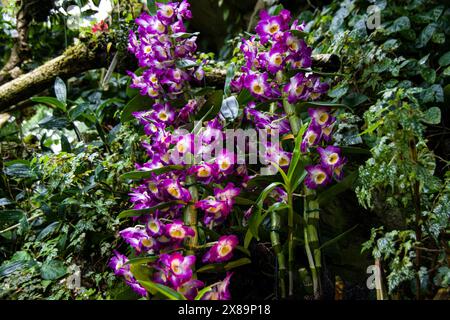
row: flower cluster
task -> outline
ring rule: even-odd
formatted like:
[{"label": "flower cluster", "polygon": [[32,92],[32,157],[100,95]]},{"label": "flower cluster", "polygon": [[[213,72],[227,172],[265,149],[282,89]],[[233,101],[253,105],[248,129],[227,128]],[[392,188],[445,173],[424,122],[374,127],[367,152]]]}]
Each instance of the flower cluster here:
[{"label": "flower cluster", "polygon": [[[163,4],[157,3],[158,10],[154,17],[144,12],[136,21],[138,26],[137,35],[131,30],[129,40],[129,50],[136,55],[143,74],[128,72],[133,81],[129,87],[139,89],[141,95],[146,95],[156,100],[150,110],[134,112],[134,116],[144,128],[146,138],[142,145],[149,158],[148,162],[135,165],[138,171],[150,171],[172,165],[181,165],[181,169],[166,170],[162,173],[152,173],[136,187],[131,189],[130,200],[135,210],[155,208],[146,214],[133,219],[136,225],[118,232],[122,239],[133,248],[133,254],[137,256],[156,256],[156,260],[148,263],[150,274],[150,280],[168,286],[184,295],[187,299],[194,299],[199,291],[206,284],[194,278],[193,271],[196,261],[196,255],[183,255],[184,242],[187,238],[196,236],[196,229],[183,223],[183,214],[189,205],[204,212],[203,222],[207,228],[223,223],[232,210],[236,197],[241,189],[231,182],[222,187],[214,188],[214,195],[195,201],[187,185],[188,177],[194,177],[197,184],[208,184],[213,183],[218,186],[225,182],[229,174],[238,174],[245,180],[247,170],[236,164],[234,154],[225,152],[216,155],[212,150],[215,144],[223,141],[223,127],[218,118],[209,121],[199,136],[202,152],[212,152],[211,159],[192,166],[184,160],[194,156],[194,134],[185,132],[180,134],[176,128],[186,124],[205,99],[197,98],[186,99],[183,107],[177,109],[171,101],[184,99],[189,95],[190,82],[200,81],[204,75],[202,67],[197,65],[194,54],[196,50],[196,37],[186,33],[183,20],[191,18],[188,2],[184,1]],[[126,283],[138,294],[146,296],[147,292],[133,276],[127,257],[117,252],[110,262],[110,266],[118,276],[124,276]],[[237,237],[232,235],[225,239],[221,238],[205,255],[204,262],[223,262],[230,259],[238,242]],[[228,288],[231,275],[229,273],[224,281],[218,283],[204,299],[230,299]]]},{"label": "flower cluster", "polygon": [[257,36],[253,36],[249,40],[244,39],[240,48],[244,55],[246,63],[242,68],[243,73],[232,81],[232,86],[236,92],[246,88],[257,100],[264,101],[284,97],[292,104],[302,100],[315,99],[328,90],[328,84],[320,82],[319,77],[313,74],[295,73],[300,69],[311,68],[312,61],[311,57],[312,49],[306,45],[305,41],[297,36],[303,31],[304,25],[295,20],[291,23],[291,13],[287,10],[281,10],[278,16],[271,16],[264,10],[261,14],[261,19],[256,28]]},{"label": "flower cluster", "polygon": [[175,97],[183,92],[185,82],[194,79],[199,81],[203,79],[204,73],[201,66],[184,69],[177,66],[177,61],[182,61],[186,64],[196,66],[194,55],[197,48],[196,41],[196,36],[186,36],[186,30],[182,19],[193,17],[186,0],[179,3],[175,2],[165,4],[157,3],[158,9],[156,17],[145,13],[135,20],[138,26],[138,34],[130,30],[128,50],[134,54],[138,60],[140,68],[145,68],[141,75],[129,72],[132,79],[131,88],[139,89],[141,94],[156,98],[167,95]]},{"label": "flower cluster", "polygon": [[320,164],[305,166],[308,174],[304,181],[309,189],[315,189],[321,186],[325,186],[331,182],[333,177],[337,180],[341,180],[343,177],[343,167],[347,161],[346,158],[341,155],[341,148],[332,145],[324,146],[322,145],[331,142],[333,129],[336,118],[331,115],[329,108],[317,108],[315,109],[309,109],[308,112],[312,120],[302,138],[301,149],[302,153],[307,151],[312,147],[316,145],[320,160]]},{"label": "flower cluster", "polygon": [[130,270],[130,266],[126,263],[130,260],[125,256],[114,250],[114,256],[110,259],[109,266],[113,269],[115,276],[122,276],[125,280],[126,284],[130,286],[136,293],[142,296],[146,296],[147,294],[146,290],[140,285],[134,277]]}]

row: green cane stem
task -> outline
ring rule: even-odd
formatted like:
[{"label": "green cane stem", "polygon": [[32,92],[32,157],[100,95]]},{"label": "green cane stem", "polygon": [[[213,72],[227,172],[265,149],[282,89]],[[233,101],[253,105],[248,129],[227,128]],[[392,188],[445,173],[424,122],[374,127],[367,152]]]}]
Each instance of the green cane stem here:
[{"label": "green cane stem", "polygon": [[281,219],[279,215],[276,211],[271,211],[271,230],[270,235],[272,247],[276,255],[278,263],[279,279],[279,284],[281,292],[281,297],[282,299],[286,298],[286,292],[285,277],[286,273],[285,256],[283,252],[279,234],[281,227]]}]

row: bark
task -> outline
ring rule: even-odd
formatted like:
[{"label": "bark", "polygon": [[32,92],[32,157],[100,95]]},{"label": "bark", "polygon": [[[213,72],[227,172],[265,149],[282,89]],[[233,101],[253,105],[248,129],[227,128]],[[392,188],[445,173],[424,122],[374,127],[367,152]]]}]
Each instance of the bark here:
[{"label": "bark", "polygon": [[16,17],[16,28],[18,35],[11,50],[11,53],[9,59],[0,71],[0,85],[6,82],[16,78],[23,74],[22,65],[30,56],[30,49],[28,43],[28,32],[29,26],[32,20],[39,21],[44,21],[49,14],[50,10],[53,6],[53,0],[16,0],[17,4],[19,8]]},{"label": "bark", "polygon": [[[60,56],[51,60],[34,70],[0,86],[0,112],[6,110],[51,87],[56,77],[66,79],[86,71],[109,66],[111,60],[115,52],[111,49],[107,55],[106,45],[102,45],[103,41],[99,40],[96,42],[92,41],[84,43],[80,43],[71,47]],[[321,66],[323,71],[333,71],[339,68],[339,57],[332,55],[323,55],[314,57],[314,61],[317,61],[317,66]],[[206,74],[206,86],[212,86],[223,87],[226,75],[226,70],[218,69],[214,69]],[[134,70],[138,67],[132,64],[134,58],[130,56],[126,55],[120,59],[118,71],[130,70]]]},{"label": "bark", "polygon": [[91,69],[95,69],[99,67],[96,51],[91,49],[85,44],[79,44],[70,48],[62,55],[50,61],[30,72],[22,75],[15,79],[5,84],[0,87],[0,112],[11,106],[29,98],[30,97],[39,93],[49,87],[57,76],[67,79],[69,77]]}]

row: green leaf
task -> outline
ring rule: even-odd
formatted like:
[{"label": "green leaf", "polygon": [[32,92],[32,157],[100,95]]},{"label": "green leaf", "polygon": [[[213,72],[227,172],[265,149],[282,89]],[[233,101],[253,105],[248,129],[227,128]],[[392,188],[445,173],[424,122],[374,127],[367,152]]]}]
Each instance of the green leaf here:
[{"label": "green leaf", "polygon": [[214,90],[211,94],[207,99],[205,103],[201,108],[197,114],[196,119],[200,119],[206,115],[206,114],[210,114],[203,120],[209,120],[215,117],[219,112],[222,106],[223,95],[223,91],[219,90]]},{"label": "green leaf", "polygon": [[18,260],[20,261],[16,261],[5,264],[1,266],[0,267],[0,277],[8,276],[10,274],[18,270],[20,270],[27,266],[30,262],[26,260]]},{"label": "green leaf", "polygon": [[209,264],[202,267],[197,270],[198,273],[219,273],[231,270],[231,269],[246,265],[251,263],[251,260],[248,258],[242,258],[237,260],[226,263],[221,263]]},{"label": "green leaf", "polygon": [[149,178],[153,177],[151,176],[153,175],[157,175],[176,170],[180,170],[184,169],[184,166],[180,165],[169,165],[171,166],[167,166],[147,171],[134,171],[123,174],[119,176],[119,179],[123,181],[132,180],[139,180]]},{"label": "green leaf", "polygon": [[71,145],[68,139],[65,135],[61,135],[61,150],[64,152],[70,153],[72,152]]},{"label": "green leaf", "polygon": [[41,128],[48,129],[63,129],[68,127],[69,123],[66,117],[59,117],[49,116],[40,121],[38,124]]},{"label": "green leaf", "polygon": [[227,271],[231,270],[231,269],[239,267],[244,265],[251,264],[251,260],[248,258],[243,258],[236,260],[225,264],[224,269]]},{"label": "green leaf", "polygon": [[147,257],[141,257],[129,259],[125,264],[125,265],[129,265],[144,264],[155,262],[158,258],[158,256],[151,256]]},{"label": "green leaf", "polygon": [[13,201],[7,198],[0,198],[0,206],[4,206],[14,203]]},{"label": "green leaf", "polygon": [[51,260],[51,261],[44,263],[41,268],[41,277],[45,280],[55,280],[60,278],[66,274],[67,270],[63,263],[64,262],[62,262],[58,260]]},{"label": "green leaf", "polygon": [[241,197],[236,197],[235,199],[235,203],[239,205],[254,205],[255,203],[256,202],[252,200],[247,198]]},{"label": "green leaf", "polygon": [[61,224],[61,222],[60,221],[56,221],[52,223],[51,223],[40,232],[36,239],[36,241],[40,241],[46,237],[48,235],[54,232]]},{"label": "green leaf", "polygon": [[308,35],[308,33],[303,31],[297,30],[291,30],[291,33],[296,37],[300,39],[303,39],[307,37]]},{"label": "green leaf", "polygon": [[179,38],[186,39],[195,36],[197,36],[201,33],[197,32],[191,33],[183,32],[179,32],[171,35],[170,37],[177,39]]},{"label": "green leaf", "polygon": [[437,28],[437,24],[435,23],[431,23],[425,27],[422,31],[417,41],[416,46],[418,48],[422,48],[426,46],[430,39],[431,39]]},{"label": "green leaf", "polygon": [[397,18],[389,28],[387,28],[387,30],[389,34],[406,30],[410,29],[411,27],[410,21],[408,17],[407,16],[404,16]]},{"label": "green leaf", "polygon": [[212,289],[216,284],[212,284],[212,285],[206,287],[199,291],[197,295],[194,300],[201,300],[205,294],[211,291]]},{"label": "green leaf", "polygon": [[171,300],[187,300],[185,296],[169,287],[166,286],[158,283],[155,283],[151,281],[138,281],[145,289],[150,290],[148,291],[154,290],[160,293]]},{"label": "green leaf", "polygon": [[54,85],[54,89],[57,100],[66,105],[67,95],[67,90],[65,82],[60,78],[58,77],[56,77]]},{"label": "green leaf", "polygon": [[247,105],[251,100],[252,102],[253,97],[248,89],[243,89],[239,94],[237,98],[238,101],[240,105]]},{"label": "green leaf", "polygon": [[322,244],[319,248],[319,250],[323,249],[328,246],[334,243],[335,243],[344,237],[358,227],[358,225],[356,225],[341,234],[330,240],[329,240]]},{"label": "green leaf", "polygon": [[135,112],[145,110],[151,110],[154,103],[154,100],[147,96],[143,96],[139,94],[138,94],[128,102],[128,103],[124,108],[122,112],[121,118],[121,122],[127,122],[133,119],[134,119],[132,113]]},{"label": "green leaf", "polygon": [[6,166],[4,173],[9,176],[16,178],[31,178],[36,176],[35,174],[30,167],[29,164],[21,163],[8,163],[10,164],[5,164]]},{"label": "green leaf", "polygon": [[53,97],[32,97],[30,100],[37,103],[45,104],[53,108],[56,108],[61,110],[64,112],[66,112],[66,104]]},{"label": "green leaf", "polygon": [[184,202],[179,200],[175,200],[173,201],[172,201],[161,203],[150,208],[137,210],[133,210],[133,209],[122,211],[118,216],[119,219],[133,217],[137,217],[145,214],[149,214],[154,212],[159,209],[165,209],[177,204],[184,204]]},{"label": "green leaf", "polygon": [[444,67],[450,65],[450,51],[448,52],[447,52],[443,55],[440,57],[438,62],[440,66]]},{"label": "green leaf", "polygon": [[441,112],[440,108],[436,107],[431,107],[431,108],[427,110],[424,114],[424,116],[422,119],[425,123],[430,124],[436,125],[440,123],[441,121]]},{"label": "green leaf", "polygon": [[421,69],[420,73],[423,79],[429,83],[429,84],[433,84],[435,82],[436,78],[436,72],[434,69],[427,67]]},{"label": "green leaf", "polygon": [[258,231],[260,225],[267,215],[267,211],[265,214],[262,214],[262,210],[263,204],[268,195],[278,186],[282,186],[284,184],[280,182],[273,182],[264,189],[261,193],[256,202],[257,204],[257,209],[253,213],[250,218],[248,222],[249,228],[247,231],[244,241],[244,248],[248,248],[249,244],[254,236],[259,241]]},{"label": "green leaf", "polygon": [[358,154],[371,155],[371,154],[370,150],[362,148],[357,147],[343,146],[341,147],[340,147],[344,155],[354,154]]},{"label": "green leaf", "polygon": [[176,62],[176,66],[181,69],[185,69],[197,67],[199,66],[199,63],[193,60],[187,59],[178,59]]},{"label": "green leaf", "polygon": [[230,85],[232,80],[234,76],[236,71],[236,67],[235,63],[231,63],[228,68],[227,71],[224,88],[224,94],[227,96],[229,96],[231,92]]},{"label": "green leaf", "polygon": [[149,10],[149,12],[151,16],[155,16],[157,13],[157,7],[155,1],[156,0],[147,0],[147,6]]},{"label": "green leaf", "polygon": [[449,66],[443,71],[443,75],[446,76],[450,76],[450,66]]},{"label": "green leaf", "polygon": [[348,107],[352,108],[356,107],[368,100],[368,97],[365,95],[360,93],[354,92],[353,92],[344,97],[343,100],[342,100],[344,104],[350,106]]},{"label": "green leaf", "polygon": [[324,102],[301,102],[303,103],[296,104],[297,113],[298,112],[303,112],[307,110],[308,108],[313,107],[311,108],[318,107],[324,107],[337,108],[341,108],[352,109],[347,105],[342,103]]}]

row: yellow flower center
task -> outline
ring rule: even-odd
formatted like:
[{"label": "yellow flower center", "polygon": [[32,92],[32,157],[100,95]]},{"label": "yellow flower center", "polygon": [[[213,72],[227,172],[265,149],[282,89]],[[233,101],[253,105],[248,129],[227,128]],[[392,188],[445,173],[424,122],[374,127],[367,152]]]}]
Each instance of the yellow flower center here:
[{"label": "yellow flower center", "polygon": [[153,243],[152,239],[148,238],[147,239],[143,239],[142,242],[143,245],[147,247],[151,247],[153,244]]},{"label": "yellow flower center", "polygon": [[185,144],[184,141],[181,141],[177,143],[177,149],[179,153],[185,153],[187,149]]},{"label": "yellow flower center", "polygon": [[296,94],[299,95],[302,93],[304,88],[302,84],[301,86],[298,86],[295,90]]},{"label": "yellow flower center", "polygon": [[146,46],[144,47],[144,51],[146,54],[150,54],[152,51],[152,47],[150,46]]},{"label": "yellow flower center", "polygon": [[317,134],[310,134],[308,137],[308,142],[309,144],[313,144],[315,141],[317,136],[315,135]]},{"label": "yellow flower center", "polygon": [[211,173],[209,168],[205,167],[201,167],[198,171],[198,176],[203,178],[208,177],[210,176],[210,172]]},{"label": "yellow flower center", "polygon": [[163,24],[159,22],[157,26],[157,31],[161,33],[165,31],[165,28]]},{"label": "yellow flower center", "polygon": [[157,233],[159,231],[159,227],[158,226],[155,222],[151,222],[149,225],[149,229],[155,233]]},{"label": "yellow flower center", "polygon": [[289,160],[287,158],[283,157],[281,157],[281,159],[279,161],[279,165],[281,166],[285,166],[289,164]]},{"label": "yellow flower center", "polygon": [[179,274],[183,271],[182,270],[180,266],[180,264],[181,264],[179,260],[173,260],[171,264],[171,268],[172,270],[175,274]]},{"label": "yellow flower center", "polygon": [[168,193],[174,197],[177,198],[181,197],[180,196],[180,191],[178,187],[174,185],[170,185],[167,189]]},{"label": "yellow flower center", "polygon": [[157,96],[158,94],[159,93],[152,88],[154,87],[150,87],[148,90],[148,94],[153,97]]},{"label": "yellow flower center", "polygon": [[322,182],[326,179],[326,175],[323,173],[318,173],[315,178],[316,183],[319,184],[324,183]]},{"label": "yellow flower center", "polygon": [[168,118],[168,116],[166,112],[162,111],[158,114],[158,118],[163,121],[166,121]]},{"label": "yellow flower center", "polygon": [[262,94],[263,92],[263,88],[259,83],[255,83],[252,88],[254,93],[258,94]]},{"label": "yellow flower center", "polygon": [[339,157],[336,153],[332,153],[330,156],[329,154],[328,161],[330,164],[334,164],[338,161]]},{"label": "yellow flower center", "polygon": [[277,24],[272,24],[269,29],[269,33],[273,35],[275,33],[279,31],[279,25]]},{"label": "yellow flower center", "polygon": [[185,233],[183,229],[178,227],[173,229],[172,228],[171,233],[170,231],[172,237],[177,238],[183,238]]},{"label": "yellow flower center", "polygon": [[282,64],[283,60],[281,55],[280,54],[276,54],[274,58],[272,60],[274,64],[278,66]]},{"label": "yellow flower center", "polygon": [[328,115],[327,113],[321,113],[319,117],[319,119],[318,119],[320,124],[326,123],[326,120],[327,122],[329,116]]},{"label": "yellow flower center", "polygon": [[220,163],[220,167],[222,170],[226,170],[230,167],[230,163],[226,160],[222,160]]},{"label": "yellow flower center", "polygon": [[224,256],[225,256],[231,252],[232,250],[231,246],[228,244],[223,244],[225,245],[220,245],[218,249],[218,251],[219,255],[223,257]]}]

